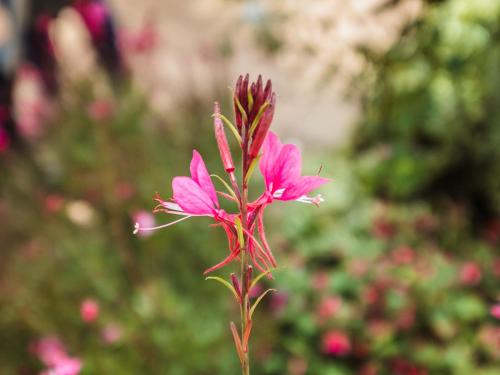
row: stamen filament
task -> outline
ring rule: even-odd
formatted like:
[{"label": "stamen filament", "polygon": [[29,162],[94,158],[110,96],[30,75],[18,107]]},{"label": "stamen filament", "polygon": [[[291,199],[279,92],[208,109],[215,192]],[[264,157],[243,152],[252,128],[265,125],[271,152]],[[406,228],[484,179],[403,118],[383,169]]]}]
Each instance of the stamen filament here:
[{"label": "stamen filament", "polygon": [[137,234],[140,231],[152,231],[158,229],[160,229],[173,225],[189,218],[193,216],[191,215],[189,215],[182,218],[166,224],[154,227],[140,227],[140,225],[137,221],[135,224],[133,234]]}]

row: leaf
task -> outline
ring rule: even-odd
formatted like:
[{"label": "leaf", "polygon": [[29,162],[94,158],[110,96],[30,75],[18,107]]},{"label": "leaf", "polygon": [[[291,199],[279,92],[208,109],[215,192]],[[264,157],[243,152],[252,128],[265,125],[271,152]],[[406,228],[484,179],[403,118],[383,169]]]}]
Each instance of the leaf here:
[{"label": "leaf", "polygon": [[238,131],[234,125],[227,117],[222,114],[213,114],[212,117],[219,116],[223,121],[229,128],[237,140],[240,146],[242,145],[242,141],[241,137],[238,132]]},{"label": "leaf", "polygon": [[272,272],[279,270],[282,267],[277,267],[275,268],[271,268],[266,271],[259,274],[252,282],[249,289],[250,290],[257,284],[260,279],[269,274]]},{"label": "leaf", "polygon": [[243,230],[242,226],[241,221],[238,216],[235,218],[235,222],[237,229],[238,239],[240,246],[240,247],[244,247],[245,243],[243,234]]},{"label": "leaf", "polygon": [[205,280],[213,280],[217,281],[229,289],[233,294],[238,301],[238,295],[236,291],[232,285],[227,281],[221,278],[222,277],[212,276],[208,276],[210,277],[206,277]]},{"label": "leaf", "polygon": [[233,321],[230,324],[230,329],[232,333],[236,348],[237,353],[241,363],[242,365],[244,362],[244,357],[242,345],[237,329]]},{"label": "leaf", "polygon": [[231,91],[233,95],[233,97],[245,123],[246,125],[248,121],[247,115],[238,98],[234,92],[232,88],[230,88]]},{"label": "leaf", "polygon": [[253,159],[252,162],[249,167],[246,175],[245,176],[245,183],[248,183],[255,168],[255,167],[260,159],[261,155],[259,155],[259,156]]},{"label": "leaf", "polygon": [[268,102],[267,100],[261,107],[257,115],[252,123],[249,131],[249,135],[252,136],[259,122],[265,111],[270,104],[269,100]]},{"label": "leaf", "polygon": [[267,289],[265,292],[260,295],[251,308],[250,311],[249,316],[251,320],[253,315],[253,314],[256,308],[262,299],[270,292],[275,292],[278,290],[274,289]]},{"label": "leaf", "polygon": [[237,201],[238,201],[238,199],[234,191],[229,185],[226,181],[216,174],[212,174],[209,176],[217,178],[220,182],[222,182],[225,187],[232,197]]}]

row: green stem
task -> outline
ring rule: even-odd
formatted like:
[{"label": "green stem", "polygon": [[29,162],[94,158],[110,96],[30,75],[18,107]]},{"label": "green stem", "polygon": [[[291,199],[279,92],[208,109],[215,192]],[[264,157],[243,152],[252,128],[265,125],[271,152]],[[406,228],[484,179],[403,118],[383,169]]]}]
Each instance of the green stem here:
[{"label": "green stem", "polygon": [[[248,171],[247,150],[248,146],[246,136],[243,142],[242,179],[242,192],[240,198],[241,220],[243,230],[244,229],[244,246],[241,252],[241,284],[242,294],[240,311],[241,309],[241,339],[245,337],[249,315],[249,301],[247,283],[246,283],[248,268],[248,258],[247,254],[248,244],[248,237],[245,233],[248,233],[247,211],[248,197],[248,189],[246,179],[246,175]],[[242,375],[250,375],[249,348],[249,343],[248,343],[243,354],[242,369]]]}]

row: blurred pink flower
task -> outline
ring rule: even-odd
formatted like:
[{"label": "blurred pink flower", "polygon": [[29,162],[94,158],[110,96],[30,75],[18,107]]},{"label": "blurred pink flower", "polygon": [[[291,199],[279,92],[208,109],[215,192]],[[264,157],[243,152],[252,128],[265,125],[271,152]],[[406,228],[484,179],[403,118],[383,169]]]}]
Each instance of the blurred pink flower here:
[{"label": "blurred pink flower", "polygon": [[308,365],[308,363],[306,359],[301,357],[294,357],[288,360],[288,374],[293,375],[303,375],[307,373]]},{"label": "blurred pink flower", "polygon": [[45,207],[48,213],[54,213],[60,211],[64,204],[64,197],[58,194],[50,194],[45,197]]},{"label": "blurred pink flower", "polygon": [[413,262],[415,258],[415,253],[413,249],[411,247],[403,245],[397,248],[392,251],[392,258],[395,263],[401,265],[405,264],[409,264]]},{"label": "blurred pink flower", "polygon": [[74,6],[76,10],[82,18],[84,23],[88,30],[93,42],[97,42],[103,39],[105,32],[105,28],[107,20],[109,16],[108,11],[105,4],[100,0],[76,0]]},{"label": "blurred pink flower", "polygon": [[374,236],[380,239],[388,239],[392,237],[395,233],[395,226],[390,221],[383,217],[377,217],[374,221],[372,225],[372,232]]},{"label": "blurred pink flower", "polygon": [[98,318],[100,310],[100,307],[98,303],[95,299],[91,298],[87,298],[82,301],[80,308],[80,314],[83,321],[87,323],[90,323],[94,321]]},{"label": "blurred pink flower", "polygon": [[483,235],[485,239],[489,242],[493,244],[496,244],[500,239],[500,218],[496,218],[496,219],[491,220],[487,225],[483,232]]},{"label": "blurred pink flower", "polygon": [[98,121],[104,121],[110,119],[113,115],[115,111],[115,105],[112,100],[104,99],[97,99],[89,105],[87,110],[88,114],[93,120]]},{"label": "blurred pink flower", "polygon": [[398,327],[404,330],[410,329],[413,325],[415,321],[416,316],[416,312],[414,307],[408,307],[399,312],[398,316],[397,317],[397,323]]},{"label": "blurred pink flower", "polygon": [[39,340],[32,345],[31,349],[38,358],[48,367],[47,371],[42,372],[41,374],[54,375],[78,375],[82,367],[82,363],[80,359],[76,358],[72,358],[68,356],[62,343],[56,337],[46,337]]},{"label": "blurred pink flower", "polygon": [[317,309],[317,315],[320,320],[329,319],[336,315],[339,311],[342,305],[342,299],[337,296],[328,296],[323,299],[320,303]]},{"label": "blurred pink flower", "polygon": [[112,344],[119,341],[121,339],[122,335],[122,330],[120,326],[116,324],[108,324],[103,328],[101,332],[101,336],[103,340],[106,344]]},{"label": "blurred pink flower", "polygon": [[155,26],[152,22],[146,22],[138,31],[134,32],[127,30],[122,30],[120,34],[120,44],[122,51],[126,53],[137,54],[146,54],[150,52],[154,49],[157,44],[158,40],[158,34],[157,30]]},{"label": "blurred pink flower", "polygon": [[500,278],[500,258],[496,258],[493,262],[493,274],[498,278]]},{"label": "blurred pink flower", "polygon": [[82,363],[80,359],[76,358],[65,357],[54,366],[50,368],[47,372],[48,375],[76,375],[80,373],[82,367]]},{"label": "blurred pink flower", "polygon": [[[155,219],[153,215],[149,212],[144,210],[140,210],[142,211],[138,211],[133,214],[133,221],[137,223],[138,223],[141,228],[145,228],[154,227],[155,225]],[[152,234],[152,232],[148,231],[140,231],[138,234],[139,236],[146,237]]]},{"label": "blurred pink flower", "polygon": [[419,368],[407,360],[402,358],[397,358],[392,361],[391,368],[392,374],[397,375],[425,375],[428,373],[427,370]]},{"label": "blurred pink flower", "polygon": [[115,187],[115,193],[120,199],[125,200],[131,198],[135,193],[135,187],[131,183],[124,181],[120,181]]},{"label": "blurred pink flower", "polygon": [[275,314],[277,314],[281,313],[288,303],[289,297],[288,293],[281,291],[280,291],[273,293],[271,296],[270,303],[270,307],[271,311]]},{"label": "blurred pink flower", "polygon": [[476,285],[481,281],[482,276],[482,272],[478,264],[474,262],[470,261],[465,263],[462,267],[460,271],[459,278],[462,284],[471,286]]},{"label": "blurred pink flower", "polygon": [[[10,139],[6,131],[0,126],[0,153],[1,153],[5,152],[8,148],[10,144]],[[1,126],[1,121],[0,124]]]},{"label": "blurred pink flower", "polygon": [[497,319],[499,319],[500,321],[500,303],[493,305],[490,310],[490,314]]},{"label": "blurred pink flower", "polygon": [[351,345],[349,337],[343,332],[336,330],[327,332],[322,339],[322,350],[325,354],[333,356],[344,356],[350,353],[351,349]]},{"label": "blurred pink flower", "polygon": [[326,289],[328,286],[330,279],[328,272],[321,271],[314,273],[312,276],[312,288],[316,290],[316,291],[320,291]]},{"label": "blurred pink flower", "polygon": [[58,363],[63,359],[67,357],[66,351],[63,345],[60,340],[52,336],[42,338],[31,345],[31,349],[43,363],[47,366],[53,366]]},{"label": "blurred pink flower", "polygon": [[256,298],[261,295],[264,290],[261,284],[255,284],[251,289],[248,294],[250,298]]}]

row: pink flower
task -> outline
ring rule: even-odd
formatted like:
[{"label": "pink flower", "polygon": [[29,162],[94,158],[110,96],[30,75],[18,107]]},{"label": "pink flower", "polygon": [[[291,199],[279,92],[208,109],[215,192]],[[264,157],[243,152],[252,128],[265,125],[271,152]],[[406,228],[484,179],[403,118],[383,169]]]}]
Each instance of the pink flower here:
[{"label": "pink flower", "polygon": [[[134,222],[138,223],[140,227],[146,228],[147,227],[153,227],[155,224],[155,219],[153,215],[146,211],[142,210],[135,213],[134,212],[133,218]],[[137,234],[144,237],[146,237],[151,234],[151,232],[143,231]]]},{"label": "pink flower", "polygon": [[[0,153],[1,153],[5,152],[8,148],[10,144],[10,138],[5,130],[0,126]],[[0,124],[1,126],[1,121]]]},{"label": "pink flower", "polygon": [[392,257],[395,263],[401,265],[405,264],[409,264],[413,262],[415,257],[415,254],[412,248],[408,246],[400,246],[392,251]]},{"label": "pink flower", "polygon": [[107,120],[113,116],[115,109],[115,104],[110,100],[102,99],[98,99],[93,102],[89,105],[87,110],[88,114],[93,120],[98,121],[102,121]]},{"label": "pink flower", "polygon": [[471,261],[464,264],[460,271],[459,278],[462,284],[471,286],[476,285],[481,281],[482,275],[482,271],[477,263]]},{"label": "pink flower", "polygon": [[80,373],[82,367],[82,363],[80,359],[67,357],[64,358],[48,371],[48,374],[53,375],[76,375]]},{"label": "pink flower", "polygon": [[90,323],[94,321],[98,318],[100,310],[100,306],[96,300],[91,298],[88,298],[84,300],[83,301],[80,308],[80,314],[83,321],[87,323]]},{"label": "pink flower", "polygon": [[94,43],[101,40],[104,36],[106,23],[109,17],[108,11],[105,5],[102,1],[98,0],[77,0],[74,6],[76,10],[80,15],[84,23],[87,28],[92,39]]},{"label": "pink flower", "polygon": [[40,339],[31,346],[31,349],[43,363],[47,366],[53,366],[58,363],[67,356],[66,351],[63,345],[60,340],[55,337],[49,336]]},{"label": "pink flower", "polygon": [[112,344],[120,340],[122,336],[122,331],[121,327],[115,324],[108,324],[101,332],[101,336],[104,343],[108,344]]},{"label": "pink flower", "polygon": [[326,289],[328,286],[330,281],[330,277],[328,273],[323,271],[319,271],[312,275],[312,281],[311,279],[312,288],[316,290],[316,291],[320,291]]},{"label": "pink flower", "polygon": [[493,305],[490,310],[490,314],[495,318],[500,320],[500,303]]},{"label": "pink flower", "polygon": [[45,337],[34,343],[32,347],[32,350],[47,367],[47,371],[42,372],[42,374],[59,375],[77,375],[81,371],[82,363],[80,359],[76,358],[72,358],[68,356],[62,343],[56,337]]},{"label": "pink flower", "polygon": [[63,207],[64,203],[64,197],[58,194],[50,194],[45,197],[45,206],[46,210],[50,213],[54,213],[57,212]]},{"label": "pink flower", "polygon": [[351,350],[351,345],[349,337],[341,331],[334,330],[328,332],[323,336],[322,343],[322,350],[325,354],[333,356],[344,356],[348,354]]},{"label": "pink flower", "polygon": [[266,199],[268,204],[275,199],[286,201],[291,200],[295,200],[306,203],[312,203],[317,205],[324,200],[320,196],[312,197],[306,196],[309,192],[328,182],[330,180],[317,176],[301,176],[301,167],[302,163],[300,151],[297,146],[290,144],[286,144],[282,145],[277,135],[272,132],[269,132],[262,147],[263,152],[259,163],[259,167],[264,178],[266,187],[266,193],[258,200]]},{"label": "pink flower", "polygon": [[228,221],[230,217],[226,214],[224,210],[220,209],[216,191],[201,155],[194,149],[190,167],[191,177],[181,176],[175,177],[172,182],[173,198],[169,201],[164,201],[158,196],[156,200],[160,203],[155,209],[155,213],[161,211],[168,213],[184,216],[184,217],[167,224],[156,227],[142,227],[140,223],[136,223],[134,233],[162,228],[172,225],[193,216],[207,216],[212,217],[217,221]]},{"label": "pink flower", "polygon": [[330,318],[336,315],[340,309],[342,305],[342,298],[335,296],[330,296],[323,299],[319,305],[317,311],[318,318],[322,319],[321,320]]}]

